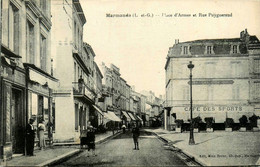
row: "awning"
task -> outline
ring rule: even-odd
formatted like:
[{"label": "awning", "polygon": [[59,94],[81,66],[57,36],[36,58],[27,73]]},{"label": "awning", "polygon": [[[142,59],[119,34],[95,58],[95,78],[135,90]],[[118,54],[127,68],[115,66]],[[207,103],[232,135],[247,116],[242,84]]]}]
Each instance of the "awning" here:
[{"label": "awning", "polygon": [[144,121],[137,115],[136,116],[140,121]]},{"label": "awning", "polygon": [[114,113],[115,112],[110,112],[109,110],[106,114],[104,111],[104,117],[110,120],[114,121],[121,122],[121,119],[117,117]]},{"label": "awning", "polygon": [[128,112],[129,115],[132,120],[136,120],[134,116],[132,115],[133,114]]},{"label": "awning", "polygon": [[131,119],[127,113],[125,112],[127,111],[122,111],[123,115],[127,118],[127,121],[131,121]]},{"label": "awning", "polygon": [[39,84],[44,85],[47,83],[48,87],[52,89],[56,89],[58,85],[58,81],[60,81],[49,74],[35,66],[34,64],[24,63],[25,68],[26,67],[29,67],[29,79],[32,81],[38,82]]},{"label": "awning", "polygon": [[97,106],[93,105],[92,105],[103,117],[104,115],[103,113],[102,110],[100,110]]}]

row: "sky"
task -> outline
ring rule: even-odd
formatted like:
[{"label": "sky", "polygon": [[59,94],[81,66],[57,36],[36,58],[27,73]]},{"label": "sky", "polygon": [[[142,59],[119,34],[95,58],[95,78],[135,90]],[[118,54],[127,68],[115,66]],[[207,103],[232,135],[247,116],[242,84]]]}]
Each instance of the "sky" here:
[{"label": "sky", "polygon": [[[83,40],[91,45],[96,55],[95,60],[99,66],[103,62],[108,66],[112,63],[120,68],[121,77],[125,79],[130,86],[134,85],[137,92],[142,90],[153,91],[157,96],[165,94],[165,70],[164,68],[169,47],[173,47],[176,38],[181,42],[202,39],[231,38],[238,38],[241,31],[247,28],[250,35],[256,35],[260,40],[260,0],[200,0],[196,1],[188,0],[162,0],[158,1],[138,0],[80,0],[87,22],[84,26]],[[106,17],[106,14],[129,14],[134,15],[135,12],[138,17]],[[213,17],[208,13],[215,14],[232,14],[232,17]],[[206,17],[200,17],[199,13],[203,14]],[[175,17],[176,12],[178,16]]]}]

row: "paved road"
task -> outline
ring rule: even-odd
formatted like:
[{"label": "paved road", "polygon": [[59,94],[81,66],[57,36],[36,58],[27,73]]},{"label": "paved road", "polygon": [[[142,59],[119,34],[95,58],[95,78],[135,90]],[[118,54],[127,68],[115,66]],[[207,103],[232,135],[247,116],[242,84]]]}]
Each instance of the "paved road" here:
[{"label": "paved road", "polygon": [[90,156],[92,157],[87,157],[87,150],[77,156],[70,159],[56,166],[186,166],[184,162],[174,154],[171,150],[164,146],[164,143],[162,142],[156,137],[146,132],[141,131],[141,134],[139,140],[139,144],[140,150],[133,150],[134,145],[132,137],[130,132],[126,132],[126,134],[122,134],[113,139],[101,144],[96,146],[96,151],[97,155],[96,157]]}]

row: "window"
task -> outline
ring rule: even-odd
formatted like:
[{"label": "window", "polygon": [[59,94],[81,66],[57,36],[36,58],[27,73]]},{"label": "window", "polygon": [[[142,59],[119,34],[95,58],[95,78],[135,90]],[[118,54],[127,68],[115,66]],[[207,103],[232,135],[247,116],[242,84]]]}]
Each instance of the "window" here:
[{"label": "window", "polygon": [[26,34],[27,38],[25,39],[27,39],[26,43],[27,51],[27,62],[32,63],[30,64],[34,64],[34,60],[35,62],[34,58],[35,46],[34,47],[35,43],[35,38],[34,25],[29,21],[27,21]]},{"label": "window", "polygon": [[74,82],[77,82],[76,75],[77,77],[77,72],[76,63],[74,61]]},{"label": "window", "polygon": [[188,53],[188,46],[184,46],[183,49],[183,54],[187,55]]},{"label": "window", "polygon": [[41,69],[45,71],[47,70],[46,66],[47,56],[47,46],[46,42],[47,42],[46,38],[42,35],[40,37],[40,65]]},{"label": "window", "polygon": [[238,62],[231,62],[231,73],[233,77],[239,77],[240,73],[240,67],[241,65],[240,64],[242,63]]},{"label": "window", "polygon": [[74,22],[74,45],[76,46],[77,32],[77,28],[75,20]]},{"label": "window", "polygon": [[47,11],[47,0],[40,0],[40,6],[44,13],[45,12]]},{"label": "window", "polygon": [[189,100],[189,87],[187,86],[183,86],[182,90],[183,96],[183,100]]},{"label": "window", "polygon": [[207,89],[208,97],[207,99],[210,101],[215,99],[213,99],[214,95],[214,87],[212,85],[208,85]]},{"label": "window", "polygon": [[9,29],[8,43],[9,49],[16,53],[17,55],[19,52],[19,10],[11,3],[10,2],[9,9],[9,24],[8,31]]},{"label": "window", "polygon": [[252,72],[256,73],[260,73],[260,59],[254,59],[253,65],[253,69],[254,71]]},{"label": "window", "polygon": [[253,86],[253,95],[255,96],[253,96],[255,100],[258,99],[260,99],[260,81],[256,82],[255,82]]},{"label": "window", "polygon": [[238,53],[237,50],[237,45],[233,45],[232,48],[232,53]]},{"label": "window", "polygon": [[78,131],[79,121],[79,113],[78,104],[75,104],[75,131]]},{"label": "window", "polygon": [[238,100],[240,98],[239,93],[240,95],[240,90],[239,85],[234,85],[232,89],[232,97],[234,100]]},{"label": "window", "polygon": [[205,77],[208,78],[213,78],[215,73],[215,70],[216,66],[214,62],[207,62],[205,65]]},{"label": "window", "polygon": [[212,54],[212,46],[207,46],[207,54]]}]

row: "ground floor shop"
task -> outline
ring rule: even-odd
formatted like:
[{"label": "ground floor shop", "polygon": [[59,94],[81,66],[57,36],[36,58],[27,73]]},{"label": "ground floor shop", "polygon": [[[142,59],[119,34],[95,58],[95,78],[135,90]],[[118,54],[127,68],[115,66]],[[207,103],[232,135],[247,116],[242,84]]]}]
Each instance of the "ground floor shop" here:
[{"label": "ground floor shop", "polygon": [[[212,117],[215,124],[223,124],[226,120],[226,118],[231,118],[235,121],[233,122],[239,124],[239,120],[244,114],[247,118],[249,122],[250,117],[254,115],[259,116],[260,116],[259,104],[249,104],[245,102],[243,103],[233,103],[227,104],[225,101],[225,104],[217,103],[219,104],[194,104],[192,109],[192,113],[193,117],[194,118],[198,116],[202,119],[202,122],[205,122],[205,118],[210,117]],[[166,129],[171,129],[171,126],[175,124],[175,120],[183,120],[184,123],[189,123],[190,117],[190,105],[188,104],[179,104],[168,108],[168,109],[163,110],[165,111],[164,116],[167,117],[163,120],[165,120]]]},{"label": "ground floor shop", "polygon": [[[50,102],[52,97],[52,89],[50,88],[51,82],[55,82],[57,80],[41,71],[35,67],[31,67],[24,63],[24,68],[11,66],[6,60],[6,59],[2,57],[2,67],[4,68],[5,74],[1,78],[0,84],[1,100],[1,108],[0,113],[1,117],[0,132],[0,159],[6,159],[11,158],[13,154],[26,154],[26,138],[25,130],[29,119],[31,118],[35,120],[34,124],[34,128],[36,133],[35,146],[37,146],[39,141],[38,138],[38,133],[37,126],[40,120],[44,119],[46,127],[45,136],[48,143],[51,143],[52,139],[52,132],[51,127],[52,117],[51,106]],[[50,82],[50,85],[46,84]]]}]

